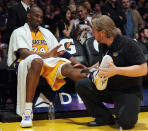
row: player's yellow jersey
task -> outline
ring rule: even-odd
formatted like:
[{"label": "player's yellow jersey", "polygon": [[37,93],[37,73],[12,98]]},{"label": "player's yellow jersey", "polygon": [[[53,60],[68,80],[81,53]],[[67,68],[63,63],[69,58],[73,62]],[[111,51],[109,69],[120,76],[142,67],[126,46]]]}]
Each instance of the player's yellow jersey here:
[{"label": "player's yellow jersey", "polygon": [[36,34],[33,32],[31,32],[32,40],[32,51],[36,53],[48,53],[49,49],[48,48],[47,42],[45,40],[41,32],[39,30]]},{"label": "player's yellow jersey", "polygon": [[[47,43],[44,38],[41,32],[39,30],[36,34],[33,32],[31,32],[32,40],[32,52],[39,53],[48,53],[49,51],[47,44]],[[21,58],[20,58],[16,61],[19,62],[23,59]]]}]

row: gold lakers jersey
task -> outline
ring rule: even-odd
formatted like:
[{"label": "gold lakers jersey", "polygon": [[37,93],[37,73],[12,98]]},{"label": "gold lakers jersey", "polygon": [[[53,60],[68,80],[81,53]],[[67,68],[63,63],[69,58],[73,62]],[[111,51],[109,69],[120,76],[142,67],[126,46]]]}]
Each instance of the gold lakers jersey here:
[{"label": "gold lakers jersey", "polygon": [[31,32],[32,38],[32,51],[36,53],[48,53],[49,50],[46,42],[43,36],[39,30],[36,34],[33,32]]}]

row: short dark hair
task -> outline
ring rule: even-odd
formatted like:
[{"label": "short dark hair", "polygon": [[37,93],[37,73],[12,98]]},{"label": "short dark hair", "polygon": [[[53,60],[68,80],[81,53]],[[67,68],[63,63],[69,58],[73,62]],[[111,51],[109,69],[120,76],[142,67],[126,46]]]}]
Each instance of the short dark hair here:
[{"label": "short dark hair", "polygon": [[28,12],[28,13],[32,13],[37,9],[41,10],[42,12],[42,10],[39,6],[33,5],[35,6],[32,6]]}]

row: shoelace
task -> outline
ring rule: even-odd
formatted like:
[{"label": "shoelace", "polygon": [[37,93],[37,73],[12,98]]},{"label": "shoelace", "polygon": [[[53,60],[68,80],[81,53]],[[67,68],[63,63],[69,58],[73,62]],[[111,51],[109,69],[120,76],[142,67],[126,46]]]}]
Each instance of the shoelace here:
[{"label": "shoelace", "polygon": [[26,120],[26,121],[30,119],[30,116],[25,116],[24,120]]},{"label": "shoelace", "polygon": [[[25,109],[25,111],[22,115],[22,118],[25,120],[29,120],[30,117],[32,120],[33,116],[33,112],[29,109]],[[26,110],[30,110],[31,112],[30,113],[26,113]]]}]

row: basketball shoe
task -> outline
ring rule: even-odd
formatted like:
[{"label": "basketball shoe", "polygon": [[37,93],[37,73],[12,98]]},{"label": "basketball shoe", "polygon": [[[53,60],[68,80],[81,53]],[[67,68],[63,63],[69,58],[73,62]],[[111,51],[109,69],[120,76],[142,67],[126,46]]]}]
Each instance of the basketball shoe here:
[{"label": "basketball shoe", "polygon": [[[103,75],[101,78],[98,74],[99,72],[99,70],[95,70],[94,72],[93,70],[93,78],[92,76],[93,80],[94,84],[95,84],[97,89],[99,90],[103,90],[106,89],[107,84],[108,80],[109,79],[105,80],[104,79]],[[100,68],[107,68],[110,66],[106,63],[109,62],[113,62],[112,57],[108,55],[105,55],[102,60],[100,66]]]},{"label": "basketball shoe", "polygon": [[25,110],[22,116],[22,120],[20,124],[21,127],[32,127],[32,125],[33,113],[31,109],[25,109]]}]

